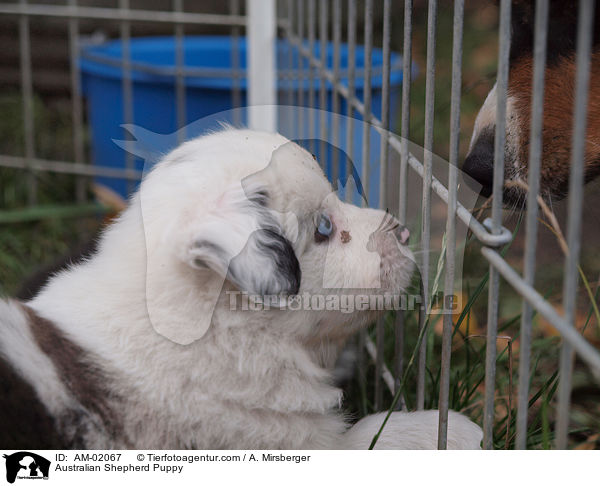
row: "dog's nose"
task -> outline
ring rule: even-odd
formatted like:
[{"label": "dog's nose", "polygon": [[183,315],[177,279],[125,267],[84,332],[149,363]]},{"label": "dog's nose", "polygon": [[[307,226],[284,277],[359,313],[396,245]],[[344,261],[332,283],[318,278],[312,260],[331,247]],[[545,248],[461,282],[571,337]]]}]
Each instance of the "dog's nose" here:
[{"label": "dog's nose", "polygon": [[[482,133],[476,140],[465,160],[462,169],[469,177],[465,178],[466,184],[475,191],[480,192],[483,196],[487,197],[491,196],[493,184],[494,138],[493,131],[490,133]],[[470,178],[474,179],[481,187],[476,186]]]},{"label": "dog's nose", "polygon": [[410,235],[409,229],[402,225],[399,225],[398,227],[394,229],[394,234],[399,242],[402,244],[406,245],[408,242]]}]

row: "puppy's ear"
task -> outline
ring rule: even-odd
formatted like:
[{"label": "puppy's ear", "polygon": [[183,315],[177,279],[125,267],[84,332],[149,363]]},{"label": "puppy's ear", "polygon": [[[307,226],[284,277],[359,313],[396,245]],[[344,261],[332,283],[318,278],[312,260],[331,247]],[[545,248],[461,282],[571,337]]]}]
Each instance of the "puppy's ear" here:
[{"label": "puppy's ear", "polygon": [[189,265],[198,269],[210,269],[228,280],[241,290],[257,296],[286,294],[291,295],[298,293],[301,279],[301,272],[299,263],[291,243],[284,234],[278,222],[278,215],[267,208],[268,196],[265,190],[254,189],[249,192],[248,188],[240,189],[236,188],[228,192],[224,197],[219,211],[213,211],[203,219],[195,229],[194,237],[187,251],[186,258]]},{"label": "puppy's ear", "polygon": [[[294,234],[294,228],[286,214],[274,212],[267,207],[268,194],[258,189],[252,191],[238,183],[222,193],[216,200],[202,208],[191,210],[185,219],[175,218],[171,221],[148,218],[144,225],[148,255],[146,277],[146,298],[148,314],[153,327],[159,334],[178,344],[189,344],[199,339],[208,331],[226,279],[243,291],[255,296],[298,293],[301,277],[300,267],[291,243],[280,226],[279,221],[286,225],[285,233]],[[184,271],[174,271],[173,257],[184,264]],[[152,205],[153,199],[149,198],[148,205]],[[147,214],[155,214],[149,209]]]}]

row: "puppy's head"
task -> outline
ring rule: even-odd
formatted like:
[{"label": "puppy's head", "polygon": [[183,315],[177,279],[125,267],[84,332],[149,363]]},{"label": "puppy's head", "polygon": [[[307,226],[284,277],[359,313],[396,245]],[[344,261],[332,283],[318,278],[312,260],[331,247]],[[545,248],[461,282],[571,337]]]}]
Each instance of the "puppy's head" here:
[{"label": "puppy's head", "polygon": [[[244,130],[227,130],[188,142],[166,157],[145,179],[140,193],[148,255],[147,297],[150,316],[157,331],[178,342],[187,343],[202,336],[208,329],[222,291],[243,293],[251,300],[267,304],[276,302],[279,313],[302,312],[306,333],[329,333],[343,322],[364,323],[372,314],[369,296],[401,293],[408,285],[414,266],[411,251],[407,248],[408,230],[384,211],[360,208],[340,201],[312,154],[281,136]],[[347,305],[341,308],[341,299],[359,299],[350,316]],[[302,302],[287,306],[294,296],[301,296]],[[351,324],[342,334],[356,328]],[[198,321],[190,328],[190,318]],[[182,314],[179,319],[174,318],[174,312]]]}]

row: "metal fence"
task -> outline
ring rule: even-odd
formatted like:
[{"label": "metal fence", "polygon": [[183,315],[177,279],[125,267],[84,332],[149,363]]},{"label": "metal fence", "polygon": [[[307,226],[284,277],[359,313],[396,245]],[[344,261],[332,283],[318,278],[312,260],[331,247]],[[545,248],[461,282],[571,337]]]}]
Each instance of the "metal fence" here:
[{"label": "metal fence", "polygon": [[[492,449],[500,276],[523,297],[520,343],[516,448],[526,447],[532,318],[534,310],[545,318],[561,333],[560,378],[557,413],[556,448],[566,448],[574,352],[600,376],[600,353],[574,328],[581,222],[585,131],[594,0],[580,0],[579,15],[575,120],[569,195],[568,254],[564,270],[563,316],[534,287],[541,146],[542,109],[548,10],[548,0],[537,0],[535,43],[532,131],[529,167],[524,274],[520,276],[497,250],[512,239],[511,232],[502,226],[502,199],[511,1],[500,1],[500,22],[493,197],[491,217],[482,224],[457,200],[464,0],[454,1],[451,103],[447,184],[433,176],[432,165],[437,0],[428,1],[428,16],[424,156],[421,160],[409,152],[413,0],[404,1],[402,103],[400,137],[390,134],[390,77],[391,35],[402,27],[392,24],[392,0],[383,0],[382,53],[381,116],[376,117],[371,95],[374,12],[374,0],[348,1],[284,0],[278,4],[277,24],[281,36],[292,46],[289,50],[288,66],[300,62],[307,67],[298,74],[308,79],[308,90],[288,85],[285,103],[327,110],[327,88],[332,88],[331,111],[340,112],[343,104],[348,118],[359,117],[367,123],[362,134],[362,154],[353,154],[368,160],[371,144],[379,143],[380,165],[379,200],[377,206],[384,207],[387,201],[388,159],[393,152],[401,158],[396,180],[398,217],[407,220],[408,172],[414,172],[422,181],[422,209],[421,240],[424,269],[429,267],[431,197],[434,193],[447,205],[444,296],[455,295],[455,246],[457,221],[464,223],[483,246],[481,252],[489,262],[488,302],[483,447]],[[185,68],[182,49],[186,26],[195,25],[227,26],[236,40],[248,26],[238,1],[231,0],[228,15],[183,12],[183,0],[174,0],[170,11],[130,9],[129,0],[119,0],[118,8],[83,7],[73,0],[64,5],[33,4],[23,0],[16,4],[0,3],[0,14],[18,21],[25,139],[24,156],[0,155],[0,166],[23,169],[29,181],[29,203],[36,203],[36,171],[69,173],[78,177],[77,200],[84,201],[90,175],[138,180],[142,174],[134,168],[133,156],[129,155],[123,169],[88,164],[84,148],[84,108],[82,103],[79,66],[79,20],[88,19],[119,23],[122,46],[122,67],[123,120],[133,124],[132,63],[130,49],[132,23],[151,22],[172,26],[177,48],[175,74],[178,127],[186,126],[186,77],[215,75]],[[30,40],[30,20],[37,17],[66,19],[70,52],[74,161],[43,160],[36,156],[33,110],[33,83]],[[383,321],[377,322],[375,342],[363,333],[361,344],[376,364],[375,407],[380,408],[385,388],[399,399],[405,360],[401,352],[404,335],[403,314],[398,313],[396,325],[396,355],[392,371],[383,363],[384,332]],[[443,316],[439,405],[439,448],[446,448],[453,322],[450,313]],[[307,126],[308,138],[339,142],[344,129],[347,153],[352,154],[352,121],[341,127],[335,120],[330,128],[325,120],[305,120],[306,112],[299,110],[297,123],[301,127]],[[426,347],[422,338],[417,361],[417,409],[424,408]],[[355,60],[359,24],[363,26],[365,68],[358,70]],[[232,75],[238,81],[245,75],[237,49],[232,50]],[[341,80],[340,52],[342,41],[347,45],[348,62]],[[423,272],[424,306],[431,300],[429,275]],[[242,100],[238,82],[232,91],[232,106],[241,106]],[[333,62],[328,65],[326,49],[329,34],[333,45]],[[356,82],[360,75],[364,84],[362,100],[357,94]],[[278,66],[277,78],[286,78],[285,66]]]}]

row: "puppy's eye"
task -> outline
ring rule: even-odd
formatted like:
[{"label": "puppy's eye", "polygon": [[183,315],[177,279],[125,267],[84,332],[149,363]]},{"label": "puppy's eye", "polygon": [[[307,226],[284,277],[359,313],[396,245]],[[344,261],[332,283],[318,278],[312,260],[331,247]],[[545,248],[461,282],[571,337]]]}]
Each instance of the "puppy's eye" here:
[{"label": "puppy's eye", "polygon": [[331,220],[327,214],[323,213],[319,216],[317,223],[317,227],[315,233],[315,241],[320,242],[327,240],[333,231],[333,225]]}]

